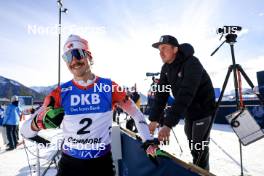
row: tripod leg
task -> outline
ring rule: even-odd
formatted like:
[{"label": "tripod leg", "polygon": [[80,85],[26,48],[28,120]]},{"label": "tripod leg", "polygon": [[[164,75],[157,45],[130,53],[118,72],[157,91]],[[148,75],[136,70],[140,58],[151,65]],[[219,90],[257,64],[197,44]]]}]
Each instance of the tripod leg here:
[{"label": "tripod leg", "polygon": [[[239,71],[240,73],[241,71],[241,73],[247,82],[249,86],[253,89],[254,88],[254,84],[252,82],[243,69],[239,64],[237,67]],[[264,99],[260,94],[256,94],[260,101],[261,101],[262,105],[264,104]]]},{"label": "tripod leg", "polygon": [[[237,110],[243,108],[240,105],[240,101],[243,101],[241,100],[239,101],[238,89],[241,89],[240,85],[238,83],[238,79],[237,75],[239,71],[238,68],[238,64],[236,64],[235,59],[234,49],[234,45],[230,43],[231,52],[233,65],[234,82],[235,91],[236,99],[236,104]],[[239,141],[240,156],[241,176],[243,176],[243,170],[242,153],[242,147],[240,142]]]},{"label": "tripod leg", "polygon": [[224,92],[226,88],[226,86],[228,82],[230,75],[232,71],[233,67],[231,64],[228,69],[228,71],[225,78],[222,88],[219,98],[216,105],[216,112],[218,110],[219,106],[224,94]]},{"label": "tripod leg", "polygon": [[242,149],[242,145],[240,139],[239,142],[239,147],[240,151],[239,149],[240,153],[240,158],[241,168],[242,166],[241,171],[241,176],[245,175],[244,174],[243,169],[243,160]]},{"label": "tripod leg", "polygon": [[236,71],[238,71],[236,67],[233,68],[234,80],[235,94],[236,100],[235,98],[236,102],[236,106],[238,110],[239,109],[242,107],[240,107],[239,92],[238,94],[240,87],[238,84],[238,74],[237,76],[238,72]]},{"label": "tripod leg", "polygon": [[252,82],[243,69],[240,65],[237,65],[237,68],[241,73],[249,85],[252,89],[254,88],[254,84]]},{"label": "tripod leg", "polygon": [[205,138],[204,140],[208,139],[209,134],[215,119],[220,105],[222,99],[227,85],[230,75],[233,69],[233,67],[234,66],[230,65],[227,72],[222,88],[220,95],[216,104],[216,109],[213,115],[212,114],[213,118],[209,128],[208,127],[208,131],[206,133]]}]

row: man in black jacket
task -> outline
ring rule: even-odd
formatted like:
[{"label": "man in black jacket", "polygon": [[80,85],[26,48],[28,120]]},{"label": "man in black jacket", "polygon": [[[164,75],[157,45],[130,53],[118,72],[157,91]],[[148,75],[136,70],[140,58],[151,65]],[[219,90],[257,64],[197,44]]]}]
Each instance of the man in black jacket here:
[{"label": "man in black jacket", "polygon": [[[178,123],[181,117],[185,117],[185,132],[189,141],[189,145],[193,159],[193,163],[205,169],[209,170],[209,135],[208,131],[212,122],[212,116],[215,110],[215,98],[213,86],[209,76],[198,59],[194,55],[194,48],[189,44],[182,44],[180,45],[175,37],[169,35],[161,36],[160,41],[151,45],[155,48],[159,49],[161,58],[164,64],[161,70],[160,80],[158,84],[158,90],[155,96],[154,102],[151,108],[149,119],[151,122],[149,125],[150,130],[153,134],[158,124],[160,115],[164,110],[166,106],[166,103],[171,92],[175,99],[174,104],[166,110],[166,114],[164,118],[164,125],[160,130],[158,135],[159,141],[168,141],[171,129],[173,127]],[[170,91],[165,91],[167,90],[168,84],[170,87]]]}]

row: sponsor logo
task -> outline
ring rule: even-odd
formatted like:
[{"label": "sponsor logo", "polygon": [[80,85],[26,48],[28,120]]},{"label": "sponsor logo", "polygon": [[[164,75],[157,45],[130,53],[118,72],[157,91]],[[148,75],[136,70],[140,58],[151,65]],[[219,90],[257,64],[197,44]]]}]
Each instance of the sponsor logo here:
[{"label": "sponsor logo", "polygon": [[94,93],[95,94],[85,94],[75,95],[71,95],[70,100],[70,104],[71,106],[84,105],[95,105],[100,103],[100,97],[99,95]]},{"label": "sponsor logo", "polygon": [[197,121],[196,126],[199,126],[204,125],[204,122],[198,122]]},{"label": "sponsor logo", "polygon": [[79,139],[71,137],[70,136],[67,140],[68,142],[75,143],[90,144],[102,143],[101,142],[102,138],[93,138]]},{"label": "sponsor logo", "polygon": [[61,92],[72,91],[72,86],[68,86],[70,87],[63,88],[62,87]]}]

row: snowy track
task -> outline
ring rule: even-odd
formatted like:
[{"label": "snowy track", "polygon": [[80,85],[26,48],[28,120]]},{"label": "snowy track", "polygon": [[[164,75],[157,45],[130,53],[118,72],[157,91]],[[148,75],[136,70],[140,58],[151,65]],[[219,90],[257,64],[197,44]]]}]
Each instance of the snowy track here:
[{"label": "snowy track", "polygon": [[[238,140],[235,134],[232,130],[228,125],[214,125],[211,134],[211,138],[213,139],[210,144],[210,171],[215,174],[221,176],[234,176],[240,175],[240,168],[239,147]],[[16,150],[5,152],[3,148],[1,149],[0,156],[0,176],[26,176],[30,175],[27,158],[23,145],[20,145]],[[244,173],[245,175],[260,176],[264,176],[264,165],[263,160],[264,156],[264,152],[263,148],[264,144],[264,139],[263,139],[243,148],[243,155]],[[183,150],[182,156],[178,143],[177,143],[173,134],[171,134],[170,142],[170,146],[161,146],[164,150],[168,151],[180,159],[190,163],[192,160],[189,150],[187,140],[183,128],[183,121],[180,121],[179,125],[178,125],[173,129]],[[40,156],[46,159],[40,159],[41,165],[41,171],[43,171],[48,165],[49,160],[56,151],[47,149],[40,149]],[[36,162],[36,157],[28,153],[32,171],[37,169],[33,166]],[[43,133],[49,138],[56,142],[54,135],[58,134],[58,132],[52,131]],[[46,175],[49,176],[55,175],[56,172],[55,165],[53,165]],[[30,151],[36,152],[36,148],[31,142],[26,142],[26,146],[28,146]],[[121,126],[125,125],[123,118],[121,115]],[[31,174],[36,176],[36,173]]]}]

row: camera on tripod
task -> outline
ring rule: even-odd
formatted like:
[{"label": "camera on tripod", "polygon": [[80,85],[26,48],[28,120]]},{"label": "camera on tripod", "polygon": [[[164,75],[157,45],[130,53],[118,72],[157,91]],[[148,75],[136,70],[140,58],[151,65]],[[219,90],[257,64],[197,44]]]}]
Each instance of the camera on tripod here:
[{"label": "camera on tripod", "polygon": [[222,28],[218,28],[216,32],[218,34],[223,34],[221,35],[226,34],[233,34],[237,32],[242,30],[242,27],[240,26],[223,26]]}]

